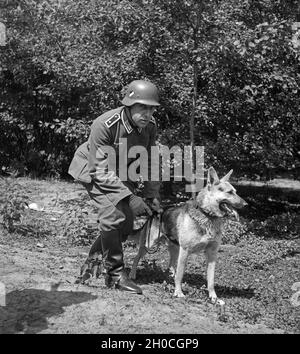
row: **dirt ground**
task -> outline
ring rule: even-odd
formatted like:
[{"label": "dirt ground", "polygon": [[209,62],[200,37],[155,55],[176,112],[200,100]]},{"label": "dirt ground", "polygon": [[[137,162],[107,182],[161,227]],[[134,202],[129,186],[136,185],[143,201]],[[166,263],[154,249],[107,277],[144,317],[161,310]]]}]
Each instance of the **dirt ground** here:
[{"label": "dirt ground", "polygon": [[[40,239],[14,235],[12,237],[2,234],[0,238],[0,281],[5,285],[6,295],[0,298],[4,306],[0,306],[0,333],[118,333],[171,334],[234,333],[284,333],[279,329],[269,328],[262,324],[251,325],[243,322],[222,322],[218,316],[218,308],[200,299],[190,298],[179,299],[172,296],[173,283],[169,283],[162,270],[151,267],[151,275],[143,278],[143,262],[139,267],[137,281],[144,291],[142,296],[105,288],[103,276],[87,285],[79,285],[75,284],[79,269],[91,246],[73,246],[59,234],[57,237]],[[33,181],[31,191],[31,202],[38,202],[46,210],[52,210],[55,217],[59,211],[57,197],[61,201],[69,201],[84,193],[78,185],[67,183],[52,183],[40,181]],[[125,252],[126,265],[129,270],[132,260],[129,256],[137,251],[135,248]],[[162,253],[162,264],[167,264],[167,253]]]},{"label": "dirt ground", "polygon": [[119,291],[106,289],[102,278],[94,281],[89,286],[73,284],[81,263],[85,257],[87,249],[72,248],[67,250],[62,248],[48,247],[41,249],[23,244],[15,245],[8,243],[0,246],[1,260],[1,281],[6,285],[6,306],[0,308],[0,333],[173,333],[279,333],[279,331],[269,329],[262,325],[248,325],[241,323],[234,328],[217,320],[217,310],[214,306],[203,303],[191,303],[184,299],[175,299],[156,285],[148,284],[141,284],[144,294],[140,296]]}]

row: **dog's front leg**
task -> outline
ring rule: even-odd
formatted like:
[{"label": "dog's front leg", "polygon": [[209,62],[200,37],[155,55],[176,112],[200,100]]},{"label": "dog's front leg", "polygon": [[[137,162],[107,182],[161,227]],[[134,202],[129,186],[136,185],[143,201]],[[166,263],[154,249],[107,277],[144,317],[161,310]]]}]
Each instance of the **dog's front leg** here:
[{"label": "dog's front leg", "polygon": [[217,301],[217,296],[214,287],[214,277],[216,261],[217,259],[218,245],[217,243],[213,243],[207,247],[205,251],[207,263],[207,285],[209,296],[209,298],[213,304]]},{"label": "dog's front leg", "polygon": [[170,241],[169,241],[168,245],[170,260],[169,258],[169,263],[168,268],[171,276],[174,277],[175,277],[176,271],[176,269],[178,262],[179,246]]},{"label": "dog's front leg", "polygon": [[175,277],[175,289],[174,296],[179,297],[185,297],[185,296],[182,291],[182,287],[181,286],[186,264],[188,253],[189,252],[181,247],[180,246],[179,252],[177,266]]},{"label": "dog's front leg", "polygon": [[132,279],[136,279],[136,273],[138,264],[140,260],[146,253],[146,248],[144,247],[140,247],[138,253],[135,258],[129,276]]}]

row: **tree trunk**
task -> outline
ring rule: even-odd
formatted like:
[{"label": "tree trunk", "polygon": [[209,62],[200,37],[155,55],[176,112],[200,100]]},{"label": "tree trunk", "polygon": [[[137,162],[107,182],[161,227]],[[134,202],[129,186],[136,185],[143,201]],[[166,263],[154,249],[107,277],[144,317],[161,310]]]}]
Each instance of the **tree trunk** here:
[{"label": "tree trunk", "polygon": [[[190,134],[191,154],[191,160],[192,180],[192,185],[196,184],[195,177],[195,152],[194,139],[195,119],[196,110],[197,96],[197,76],[198,72],[197,68],[197,64],[193,64],[193,94],[192,107],[192,111],[190,123]],[[195,199],[196,197],[196,192],[192,190],[192,198]]]}]

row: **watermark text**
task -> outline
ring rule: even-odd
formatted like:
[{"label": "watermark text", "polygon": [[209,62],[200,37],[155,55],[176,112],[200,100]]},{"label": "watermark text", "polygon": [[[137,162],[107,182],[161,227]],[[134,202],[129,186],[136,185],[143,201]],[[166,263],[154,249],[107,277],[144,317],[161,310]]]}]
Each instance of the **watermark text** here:
[{"label": "watermark text", "polygon": [[97,149],[96,154],[97,165],[96,167],[95,176],[98,180],[114,182],[114,180],[129,181],[137,182],[141,180],[157,182],[174,180],[175,182],[186,181],[186,192],[198,192],[203,188],[204,182],[204,146],[196,146],[193,148],[189,145],[182,148],[174,145],[171,149],[165,145],[157,146],[152,146],[149,150],[143,146],[137,145],[129,146],[128,142],[126,138],[120,138],[118,143],[113,146],[103,146]]}]

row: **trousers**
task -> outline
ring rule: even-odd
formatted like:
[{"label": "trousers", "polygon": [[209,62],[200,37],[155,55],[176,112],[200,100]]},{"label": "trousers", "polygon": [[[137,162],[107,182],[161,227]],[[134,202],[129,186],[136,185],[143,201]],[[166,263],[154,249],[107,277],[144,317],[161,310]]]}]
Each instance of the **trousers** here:
[{"label": "trousers", "polygon": [[134,216],[133,212],[129,206],[128,201],[128,196],[115,205],[111,202],[95,183],[82,183],[87,191],[94,206],[96,206],[98,211],[98,217],[100,233],[102,232],[106,232],[115,230],[119,230],[121,235],[122,241],[125,241],[128,235],[132,232],[133,228],[133,224]]}]

